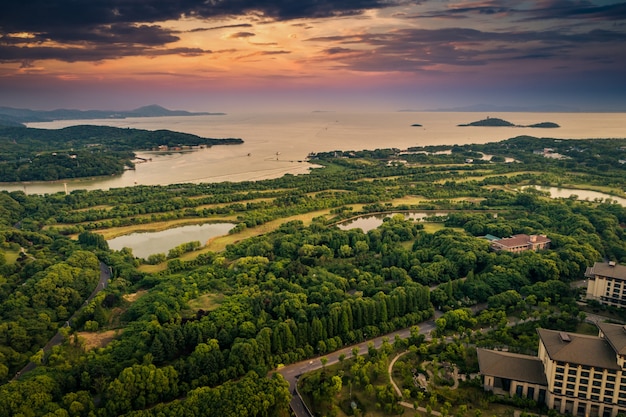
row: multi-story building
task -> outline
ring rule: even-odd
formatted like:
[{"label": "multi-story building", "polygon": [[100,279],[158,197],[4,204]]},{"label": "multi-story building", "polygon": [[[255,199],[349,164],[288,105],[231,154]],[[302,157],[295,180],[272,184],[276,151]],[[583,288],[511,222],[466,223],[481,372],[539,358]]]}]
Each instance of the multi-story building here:
[{"label": "multi-story building", "polygon": [[548,249],[551,242],[546,235],[536,235],[519,234],[506,238],[492,240],[490,246],[493,250],[500,251],[505,251],[517,253],[529,250],[537,251],[538,250]]},{"label": "multi-story building", "polygon": [[620,307],[626,306],[626,266],[617,264],[614,262],[596,262],[592,267],[588,267],[584,276],[588,279],[586,298],[590,300],[595,300],[604,304]]},{"label": "multi-story building", "polygon": [[593,336],[542,329],[538,329],[539,340],[538,357],[481,349],[477,350],[481,373],[484,378],[484,389],[499,394],[516,395],[534,399],[563,414],[593,417],[615,417],[619,414],[626,414],[626,326],[614,324],[599,323],[599,336]]}]

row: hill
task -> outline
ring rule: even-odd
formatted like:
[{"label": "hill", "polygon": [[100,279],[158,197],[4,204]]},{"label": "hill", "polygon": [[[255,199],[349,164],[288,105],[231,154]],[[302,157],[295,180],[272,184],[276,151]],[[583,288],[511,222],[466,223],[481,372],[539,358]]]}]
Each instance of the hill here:
[{"label": "hill", "polygon": [[476,126],[499,127],[509,127],[516,126],[512,123],[498,118],[491,118],[487,117],[489,118],[478,121],[472,122],[468,124],[461,124],[457,125],[462,127],[469,126]]},{"label": "hill", "polygon": [[7,126],[23,125],[24,123],[37,122],[47,122],[57,120],[75,120],[142,117],[186,116],[209,115],[224,115],[224,113],[190,112],[181,110],[170,110],[157,105],[150,105],[127,111],[97,110],[78,110],[72,109],[40,110],[23,109],[7,107],[0,107],[0,125]]},{"label": "hill", "polygon": [[529,125],[516,125],[508,121],[502,119],[496,118],[488,118],[481,120],[466,124],[460,124],[457,126],[464,127],[470,126],[493,127],[518,127],[541,128],[556,128],[561,127],[557,124],[552,122],[545,122],[537,123]]}]

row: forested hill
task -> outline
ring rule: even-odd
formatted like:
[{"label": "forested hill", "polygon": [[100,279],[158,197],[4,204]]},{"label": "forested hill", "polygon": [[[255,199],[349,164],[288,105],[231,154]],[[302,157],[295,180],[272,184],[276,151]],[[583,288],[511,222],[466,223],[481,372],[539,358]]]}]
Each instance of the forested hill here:
[{"label": "forested hill", "polygon": [[179,110],[170,110],[157,105],[150,105],[127,111],[97,110],[86,110],[60,109],[44,111],[6,107],[0,107],[0,125],[11,126],[15,126],[30,122],[44,122],[56,120],[74,120],[97,119],[140,117],[186,116],[207,115],[223,115],[224,113],[191,112]]},{"label": "forested hill", "polygon": [[241,144],[244,140],[233,138],[222,139],[204,138],[196,135],[166,130],[150,131],[146,130],[100,126],[80,125],[56,130],[13,127],[0,128],[0,182],[43,180],[55,180],[67,178],[76,178],[103,175],[121,174],[126,166],[131,167],[135,150],[147,150],[163,147],[170,149],[232,144]]}]

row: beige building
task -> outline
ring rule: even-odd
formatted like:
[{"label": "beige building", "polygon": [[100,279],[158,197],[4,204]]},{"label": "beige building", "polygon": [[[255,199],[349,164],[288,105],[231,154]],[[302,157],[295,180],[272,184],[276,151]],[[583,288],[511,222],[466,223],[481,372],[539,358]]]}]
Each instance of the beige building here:
[{"label": "beige building", "polygon": [[588,279],[586,298],[590,300],[595,300],[601,303],[619,307],[626,306],[626,266],[617,264],[614,262],[596,262],[592,267],[588,267],[584,276]]},{"label": "beige building", "polygon": [[510,237],[491,241],[491,249],[498,251],[505,251],[517,253],[529,250],[537,251],[538,250],[548,249],[551,242],[546,235],[536,235],[518,234]]},{"label": "beige building", "polygon": [[615,417],[619,414],[626,414],[626,327],[618,324],[599,323],[599,336],[593,336],[542,329],[538,329],[539,347],[537,357],[478,349],[479,366],[484,378],[484,389],[496,393],[503,393],[531,398],[546,405],[562,414],[595,417]]}]

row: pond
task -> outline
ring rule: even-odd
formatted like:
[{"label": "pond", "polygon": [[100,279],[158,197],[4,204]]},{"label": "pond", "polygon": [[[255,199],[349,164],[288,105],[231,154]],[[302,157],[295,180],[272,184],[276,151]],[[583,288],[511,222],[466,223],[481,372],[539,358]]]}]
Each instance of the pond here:
[{"label": "pond", "polygon": [[447,213],[419,212],[406,212],[400,213],[394,212],[396,213],[387,213],[369,214],[365,215],[339,223],[337,226],[342,230],[346,230],[358,228],[362,229],[365,233],[378,227],[382,224],[385,218],[389,218],[395,215],[400,214],[404,215],[405,219],[422,220],[427,217],[434,216],[445,216]]},{"label": "pond", "polygon": [[574,195],[576,196],[578,200],[588,200],[593,201],[597,199],[601,199],[603,200],[610,199],[615,201],[622,206],[626,206],[626,200],[625,198],[613,196],[609,194],[589,190],[573,189],[560,188],[556,187],[538,186],[529,186],[541,191],[548,192],[552,198],[569,198]]},{"label": "pond", "polygon": [[163,253],[167,254],[169,250],[182,244],[199,240],[202,246],[212,237],[225,235],[236,225],[229,223],[210,223],[212,224],[194,225],[190,225],[173,228],[157,232],[138,232],[114,238],[107,241],[111,249],[116,250],[120,250],[125,247],[132,249],[134,256],[140,258],[147,258],[149,255]]}]

